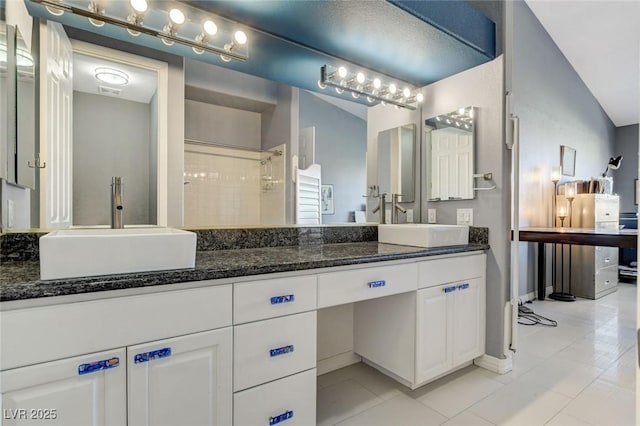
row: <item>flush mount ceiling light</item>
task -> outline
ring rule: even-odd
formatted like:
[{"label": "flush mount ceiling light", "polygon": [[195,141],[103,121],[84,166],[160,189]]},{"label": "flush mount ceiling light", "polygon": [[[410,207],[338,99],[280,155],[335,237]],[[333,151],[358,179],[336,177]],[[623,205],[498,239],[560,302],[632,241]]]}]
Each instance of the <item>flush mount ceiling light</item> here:
[{"label": "flush mount ceiling light", "polygon": [[95,69],[95,78],[100,81],[107,84],[119,86],[127,85],[129,81],[129,75],[121,71],[112,68],[104,67],[99,67]]},{"label": "flush mount ceiling light", "polygon": [[352,97],[357,99],[360,95],[365,96],[369,104],[380,100],[384,105],[388,104],[409,109],[416,110],[416,103],[420,103],[425,99],[419,89],[414,89],[403,85],[400,90],[395,82],[384,83],[379,77],[368,77],[372,72],[366,70],[362,71],[352,72],[343,66],[336,68],[325,65],[321,67],[321,76],[318,82],[319,88],[324,89],[328,86],[333,87],[338,94],[342,94],[345,90],[351,92]]},{"label": "flush mount ceiling light", "polygon": [[216,16],[191,6],[186,2],[166,1],[132,0],[125,2],[108,2],[104,0],[28,0],[45,7],[52,16],[59,16],[65,12],[87,18],[95,27],[101,27],[106,23],[124,28],[133,36],[147,35],[158,38],[167,46],[178,44],[190,46],[196,54],[212,53],[220,56],[226,62],[233,60],[246,61],[248,57],[248,38],[246,32],[239,28],[239,24],[228,19]]}]

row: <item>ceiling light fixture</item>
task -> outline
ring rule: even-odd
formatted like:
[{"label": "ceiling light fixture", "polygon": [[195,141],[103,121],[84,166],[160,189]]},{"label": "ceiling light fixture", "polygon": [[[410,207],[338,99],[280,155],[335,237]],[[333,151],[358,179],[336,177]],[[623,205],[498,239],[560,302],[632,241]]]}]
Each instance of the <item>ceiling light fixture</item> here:
[{"label": "ceiling light fixture", "polygon": [[190,47],[198,54],[211,53],[222,56],[225,61],[235,60],[244,61],[248,60],[248,37],[246,32],[238,28],[238,23],[222,17],[209,16],[203,11],[184,2],[173,1],[151,2],[147,0],[128,0],[128,7],[108,7],[112,4],[102,0],[89,0],[87,6],[77,7],[78,1],[66,0],[28,0],[46,8],[53,17],[58,16],[65,12],[88,18],[93,25],[100,26],[107,24],[114,25],[125,29],[133,36],[145,35],[158,38],[166,45],[181,44]]},{"label": "ceiling light fixture", "polygon": [[94,71],[95,78],[100,81],[107,84],[119,86],[127,85],[129,81],[129,75],[121,71],[112,68],[106,67],[97,67]]},{"label": "ceiling light fixture", "polygon": [[398,91],[396,83],[383,84],[382,80],[378,77],[368,78],[366,74],[373,74],[360,71],[356,73],[350,72],[344,65],[337,68],[326,65],[321,67],[321,75],[317,85],[323,90],[328,86],[333,87],[338,94],[343,94],[345,90],[350,92],[354,100],[364,95],[369,103],[380,101],[384,105],[388,104],[409,109],[416,110],[415,104],[423,102],[424,98],[423,94],[418,90],[405,87],[402,91]]}]

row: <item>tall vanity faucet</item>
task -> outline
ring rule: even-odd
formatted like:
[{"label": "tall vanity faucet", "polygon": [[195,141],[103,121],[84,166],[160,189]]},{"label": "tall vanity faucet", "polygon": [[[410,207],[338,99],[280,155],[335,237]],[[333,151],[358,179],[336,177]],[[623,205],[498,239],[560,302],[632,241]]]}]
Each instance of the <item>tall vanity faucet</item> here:
[{"label": "tall vanity faucet", "polygon": [[399,197],[403,195],[401,194],[392,194],[392,202],[391,219],[391,223],[393,224],[397,224],[398,222],[398,211],[405,213],[408,211],[398,204],[399,202]]},{"label": "tall vanity faucet", "polygon": [[379,211],[380,211],[380,219],[379,223],[382,224],[386,223],[386,193],[382,193],[376,198],[379,198],[379,205],[374,209],[372,211],[374,214]]},{"label": "tall vanity faucet", "polygon": [[123,198],[123,183],[121,177],[112,177],[111,188],[111,229],[119,229],[124,228],[123,211],[124,211]]}]

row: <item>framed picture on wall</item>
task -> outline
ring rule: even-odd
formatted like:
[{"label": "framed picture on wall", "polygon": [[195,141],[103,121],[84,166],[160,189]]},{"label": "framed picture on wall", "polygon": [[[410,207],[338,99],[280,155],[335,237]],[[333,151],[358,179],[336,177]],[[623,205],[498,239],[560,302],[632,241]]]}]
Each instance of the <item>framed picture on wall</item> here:
[{"label": "framed picture on wall", "polygon": [[334,205],[334,191],[333,184],[322,184],[321,187],[321,213],[324,215],[331,215],[335,214]]},{"label": "framed picture on wall", "polygon": [[561,159],[560,163],[562,167],[562,174],[565,176],[575,176],[576,153],[575,149],[561,144]]},{"label": "framed picture on wall", "polygon": [[634,179],[634,204],[637,205],[639,204],[640,196],[640,186],[639,179],[635,178],[637,179]]}]

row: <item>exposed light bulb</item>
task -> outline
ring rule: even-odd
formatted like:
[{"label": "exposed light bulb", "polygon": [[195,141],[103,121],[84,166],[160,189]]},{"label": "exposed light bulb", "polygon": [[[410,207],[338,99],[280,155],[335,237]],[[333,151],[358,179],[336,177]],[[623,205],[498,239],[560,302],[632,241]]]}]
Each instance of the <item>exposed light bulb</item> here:
[{"label": "exposed light bulb", "polygon": [[404,88],[403,90],[403,94],[404,98],[409,98],[411,96],[411,92],[409,88]]},{"label": "exposed light bulb", "polygon": [[204,22],[203,26],[204,32],[210,36],[212,36],[216,34],[218,29],[216,24],[212,21],[208,20]]},{"label": "exposed light bulb", "polygon": [[354,99],[358,99],[360,95],[356,92],[352,92],[351,94]]},{"label": "exposed light bulb", "polygon": [[[88,7],[89,11],[90,11],[95,14],[99,15],[103,15],[104,13],[104,9],[100,3],[99,0],[95,0],[91,1]],[[89,22],[94,26],[99,28],[100,27],[104,26],[105,22],[94,18],[88,18]]]},{"label": "exposed light bulb", "polygon": [[60,16],[64,14],[64,10],[55,6],[46,5],[45,7],[47,11],[51,14],[55,16]]},{"label": "exposed light bulb", "polygon": [[376,77],[373,81],[373,85],[375,89],[380,89],[381,87],[381,80],[377,78]]},{"label": "exposed light bulb", "polygon": [[437,121],[441,122],[442,121],[440,117],[438,115],[436,118]]},{"label": "exposed light bulb", "polygon": [[347,76],[348,72],[346,68],[342,66],[338,68],[338,74],[341,78],[345,78]]},{"label": "exposed light bulb", "polygon": [[170,10],[169,15],[170,20],[176,25],[182,25],[185,21],[185,17],[184,13],[180,10],[176,8]]},{"label": "exposed light bulb", "polygon": [[365,76],[362,72],[358,72],[356,76],[356,81],[361,84],[365,82]]},{"label": "exposed light bulb", "polygon": [[368,96],[366,97],[368,98],[366,98],[369,103],[373,103],[374,101],[374,99],[372,97]]},{"label": "exposed light bulb", "polygon": [[416,95],[416,99],[419,103],[423,102],[424,98],[423,94],[421,93],[417,93]]},{"label": "exposed light bulb", "polygon": [[130,4],[131,6],[136,12],[141,13],[145,13],[148,8],[148,4],[146,0],[130,0]]},{"label": "exposed light bulb", "polygon": [[335,90],[338,94],[342,94],[344,91],[344,90],[338,87],[336,87]]},{"label": "exposed light bulb", "polygon": [[317,84],[320,89],[326,89],[327,85],[323,83],[321,82],[323,81],[318,80]]},{"label": "exposed light bulb", "polygon": [[465,108],[460,108],[458,112],[461,115],[465,115]]},{"label": "exposed light bulb", "polygon": [[391,94],[395,94],[397,90],[397,88],[395,84],[393,83],[392,82],[389,86],[389,91]]},{"label": "exposed light bulb", "polygon": [[243,31],[239,30],[234,33],[234,39],[239,45],[243,45],[247,43],[247,36]]}]

